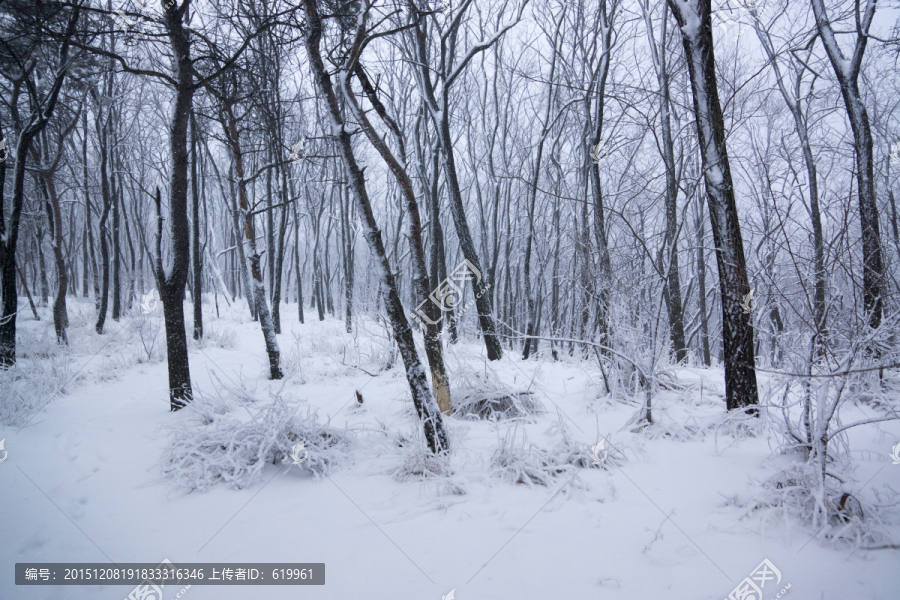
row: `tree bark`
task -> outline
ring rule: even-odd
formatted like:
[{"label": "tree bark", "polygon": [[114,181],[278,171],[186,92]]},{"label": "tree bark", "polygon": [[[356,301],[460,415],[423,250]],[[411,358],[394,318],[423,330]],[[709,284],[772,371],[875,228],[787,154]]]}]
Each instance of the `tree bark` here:
[{"label": "tree bark", "polygon": [[102,113],[98,111],[96,129],[97,129],[100,152],[100,172],[101,194],[103,205],[98,227],[98,232],[100,239],[101,269],[101,279],[98,314],[95,326],[95,330],[98,335],[103,334],[108,308],[109,284],[109,252],[107,230],[106,226],[111,206],[111,194],[109,185],[108,166],[109,151],[108,134],[110,118],[108,112],[105,116],[105,120],[101,125]]},{"label": "tree bark", "polygon": [[449,441],[445,430],[441,413],[434,400],[428,387],[425,371],[417,354],[412,333],[401,303],[368,195],[363,174],[358,165],[354,156],[349,132],[345,128],[342,114],[330,77],[326,70],[320,54],[322,27],[316,0],[304,0],[307,22],[305,34],[305,42],[311,70],[318,89],[327,106],[333,131],[336,138],[348,173],[349,183],[353,187],[357,214],[361,217],[364,229],[364,236],[375,259],[374,264],[395,339],[403,359],[413,401],[419,417],[423,422],[425,437],[429,448],[433,453],[446,452],[449,448]]},{"label": "tree bark", "polygon": [[193,318],[193,339],[200,340],[203,336],[202,293],[202,261],[200,239],[200,199],[198,175],[198,164],[199,154],[197,150],[199,135],[197,129],[196,117],[192,110],[190,117],[191,139],[191,183],[192,197],[191,250],[192,290]]},{"label": "tree bark", "polygon": [[858,79],[868,39],[868,32],[875,12],[877,0],[866,0],[864,14],[859,15],[859,2],[856,3],[856,17],[857,39],[852,56],[848,60],[843,54],[836,40],[834,31],[827,15],[823,0],[811,0],[818,31],[838,81],[853,134],[856,159],[856,175],[859,198],[863,253],[864,308],[867,314],[870,327],[876,329],[881,325],[883,311],[883,290],[885,273],[882,255],[878,209],[875,190],[873,155],[873,142],[868,114],[858,86]]},{"label": "tree bark", "polygon": [[266,296],[260,257],[257,247],[256,230],[247,192],[243,155],[240,144],[238,125],[233,108],[233,100],[223,96],[218,98],[221,105],[222,124],[237,180],[238,196],[243,237],[244,254],[248,257],[251,282],[251,292],[262,332],[269,361],[271,379],[281,379],[283,374],[280,368],[280,351]]},{"label": "tree bark", "polygon": [[175,95],[170,132],[170,151],[171,163],[169,195],[172,247],[172,267],[168,274],[163,267],[161,254],[162,220],[160,201],[157,191],[158,232],[157,239],[156,276],[163,308],[166,333],[170,402],[171,410],[177,411],[192,400],[192,392],[184,317],[184,292],[189,272],[190,252],[190,234],[188,220],[188,125],[195,88],[189,38],[184,22],[191,0],[183,0],[180,7],[174,4],[165,10],[164,21],[173,54],[173,66],[175,73]]},{"label": "tree bark", "polygon": [[[417,302],[425,302],[427,307],[425,317],[418,319],[423,328],[426,357],[431,370],[433,391],[439,410],[449,416],[451,409],[451,393],[443,359],[439,324],[441,319],[433,302],[429,302],[430,281],[426,266],[420,214],[412,180],[409,176],[405,162],[405,144],[400,129],[389,115],[369,82],[361,65],[357,63],[355,72],[376,112],[392,130],[397,140],[401,159],[397,159],[379,136],[358,104],[350,89],[349,72],[339,73],[344,98],[368,138],[387,164],[398,183],[406,203],[406,211],[409,215],[410,246],[410,256],[414,274],[413,281],[416,290]],[[364,18],[358,36],[364,35]]]},{"label": "tree bark", "polygon": [[741,303],[750,291],[742,239],[725,139],[724,120],[718,95],[711,23],[711,0],[666,0],[681,29],[684,49],[691,81],[696,122],[718,266],[723,314],[723,341],[725,365],[726,400],[728,411],[758,406],[758,393],[756,381],[753,327],[749,316],[742,308]]}]

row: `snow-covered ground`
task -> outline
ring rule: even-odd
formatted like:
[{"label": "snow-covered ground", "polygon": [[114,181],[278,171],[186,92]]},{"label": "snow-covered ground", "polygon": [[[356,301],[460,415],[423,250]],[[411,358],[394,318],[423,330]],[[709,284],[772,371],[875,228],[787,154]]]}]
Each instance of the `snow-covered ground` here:
[{"label": "snow-covered ground", "polygon": [[[0,426],[8,456],[0,465],[1,599],[124,599],[134,586],[16,587],[13,578],[14,562],[325,562],[325,586],[281,587],[193,586],[180,596],[189,600],[216,599],[342,598],[439,600],[453,589],[457,600],[572,598],[722,600],[766,558],[782,572],[781,584],[767,583],[762,600],[770,600],[789,582],[786,599],[895,599],[900,597],[900,551],[862,550],[822,543],[811,528],[782,518],[776,509],[749,510],[762,493],[762,482],[797,458],[780,454],[774,428],[761,428],[763,435],[736,439],[712,427],[724,414],[722,370],[689,368],[677,373],[685,389],[654,398],[655,418],[678,436],[661,435],[663,428],[630,434],[624,426],[638,409],[634,401],[600,395],[600,374],[594,362],[571,359],[555,363],[545,354],[527,362],[510,353],[500,362],[487,364],[476,340],[449,346],[447,359],[453,390],[462,382],[499,379],[509,390],[530,391],[546,410],[532,422],[446,419],[452,446],[449,476],[426,478],[396,475],[416,459],[418,431],[401,362],[383,370],[391,355],[383,325],[366,319],[351,336],[336,319],[319,322],[309,310],[305,326],[296,322],[296,305],[282,305],[284,381],[269,381],[262,335],[241,306],[228,309],[219,297],[220,320],[211,304],[205,306],[207,338],[201,346],[191,341],[191,373],[198,397],[217,398],[242,387],[264,406],[274,392],[332,428],[344,431],[352,442],[326,475],[318,478],[298,467],[268,463],[254,484],[239,490],[220,483],[205,491],[187,492],[163,474],[163,459],[176,426],[190,424],[191,411],[169,412],[164,344],[158,310],[148,318],[135,311],[117,323],[108,318],[105,336],[93,333],[93,306],[70,300],[70,350],[56,349],[49,310],[43,309],[40,323],[20,313],[20,370],[32,378],[19,383],[37,405],[50,401],[23,426]],[[533,444],[547,457],[559,452],[565,436],[571,446],[587,448],[607,437],[611,453],[603,468],[569,467],[545,486],[518,484],[503,478],[491,459],[502,443],[523,452]],[[858,495],[900,484],[900,469],[887,456],[900,437],[900,421],[852,429],[850,440],[855,469],[846,489]],[[900,538],[896,513],[883,529],[895,544]],[[853,406],[844,411],[844,423],[867,416]],[[65,382],[65,393],[48,398],[58,381]],[[250,416],[257,406],[248,401],[239,411]],[[167,600],[180,591],[167,588]],[[365,400],[356,407],[356,390]]]}]

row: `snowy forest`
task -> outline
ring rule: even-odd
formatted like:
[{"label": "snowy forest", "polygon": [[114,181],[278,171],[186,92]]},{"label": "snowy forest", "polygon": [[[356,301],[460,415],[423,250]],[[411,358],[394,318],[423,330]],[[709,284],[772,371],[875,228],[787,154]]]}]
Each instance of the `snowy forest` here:
[{"label": "snowy forest", "polygon": [[[900,585],[900,2],[881,0],[0,0],[0,531],[0,597],[151,600],[218,598],[477,598],[890,599]],[[154,563],[324,563],[326,579],[309,587],[95,582],[20,581],[18,563]]]}]

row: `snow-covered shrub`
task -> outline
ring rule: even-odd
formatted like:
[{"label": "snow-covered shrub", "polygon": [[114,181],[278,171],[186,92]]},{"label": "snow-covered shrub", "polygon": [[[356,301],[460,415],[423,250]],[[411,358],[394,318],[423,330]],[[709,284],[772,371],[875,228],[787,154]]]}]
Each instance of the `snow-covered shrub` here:
[{"label": "snow-covered shrub", "polygon": [[70,357],[65,353],[60,352],[49,355],[46,359],[38,360],[20,358],[14,366],[6,369],[0,369],[0,423],[11,426],[22,426],[56,396],[66,392],[67,387],[81,378],[79,374],[72,372]]},{"label": "snow-covered shrub", "polygon": [[[858,485],[849,485],[840,481],[846,474],[830,474],[826,486],[821,486],[815,465],[809,463],[793,464],[779,471],[762,483],[763,495],[748,506],[748,513],[766,509],[776,509],[774,514],[786,522],[799,522],[808,526],[820,540],[836,544],[856,547],[884,543],[891,539],[889,525],[896,517],[896,507],[900,498],[896,493],[890,492],[891,497],[877,503],[865,499],[868,494],[857,492]],[[878,501],[880,493],[873,488],[872,492]],[[888,518],[889,513],[893,513],[893,517]]]},{"label": "snow-covered shrub", "polygon": [[625,461],[625,455],[608,438],[598,439],[594,446],[575,441],[570,434],[560,414],[557,420],[546,432],[551,435],[559,434],[561,438],[560,442],[554,447],[551,454],[554,458],[557,464],[571,465],[578,468],[596,468],[609,470],[614,466],[621,466]]},{"label": "snow-covered shrub", "polygon": [[402,451],[404,458],[400,467],[393,471],[393,477],[398,481],[421,480],[450,477],[453,473],[449,463],[449,457],[446,453],[440,454],[434,454],[426,446],[420,436],[416,436],[412,439],[401,438],[406,442],[402,447]]},{"label": "snow-covered shrub", "polygon": [[521,445],[516,445],[516,429],[509,430],[505,436],[499,439],[499,446],[491,460],[492,475],[508,482],[525,484],[531,487],[536,485],[550,486],[556,477],[569,474],[574,474],[576,467],[571,464],[562,463],[554,454],[527,441],[527,436],[523,433]]},{"label": "snow-covered shrub", "polygon": [[233,349],[237,347],[238,339],[234,328],[217,321],[208,324],[204,323],[202,343],[203,347],[214,347],[222,349]]},{"label": "snow-covered shrub", "polygon": [[265,401],[255,400],[242,389],[222,387],[220,395],[211,397],[196,391],[194,400],[177,414],[178,422],[172,426],[172,434],[162,459],[162,471],[179,486],[191,490],[205,490],[220,482],[239,489],[247,487],[259,478],[266,464],[293,464],[292,451],[303,441],[303,460],[297,465],[317,478],[325,474],[346,455],[350,440],[347,434],[319,423],[315,414],[308,410],[305,416],[301,415],[299,404],[275,394]]},{"label": "snow-covered shrub", "polygon": [[523,419],[531,421],[544,411],[544,407],[536,398],[534,392],[523,390],[516,390],[506,385],[494,374],[487,374],[479,372],[462,371],[454,374],[455,389],[452,395],[452,414],[461,418],[494,421],[514,419]]}]

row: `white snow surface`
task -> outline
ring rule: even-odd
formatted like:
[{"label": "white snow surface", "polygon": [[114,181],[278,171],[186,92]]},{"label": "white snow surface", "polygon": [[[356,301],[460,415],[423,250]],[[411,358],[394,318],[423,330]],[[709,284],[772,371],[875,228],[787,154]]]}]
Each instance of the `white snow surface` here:
[{"label": "white snow surface", "polygon": [[[186,599],[440,599],[454,588],[457,600],[481,600],[570,598],[722,600],[766,558],[782,572],[781,586],[766,585],[764,600],[790,582],[786,599],[896,599],[900,585],[900,552],[856,550],[825,545],[808,526],[784,521],[773,508],[750,512],[745,506],[761,496],[761,482],[796,459],[778,453],[775,435],[735,439],[722,434],[677,438],[630,433],[623,427],[639,408],[631,399],[603,395],[596,363],[568,357],[555,363],[545,352],[526,362],[510,351],[500,362],[487,363],[480,341],[472,337],[446,348],[453,393],[463,374],[488,373],[512,390],[532,391],[547,410],[531,420],[491,422],[446,418],[452,449],[447,477],[394,476],[415,458],[421,438],[399,354],[390,370],[383,370],[391,351],[382,325],[363,317],[355,334],[345,334],[342,318],[319,322],[309,309],[305,326],[296,322],[296,303],[281,307],[284,381],[268,381],[268,363],[258,323],[251,321],[245,303],[219,304],[220,319],[208,298],[203,306],[207,338],[201,345],[189,341],[194,391],[212,396],[220,385],[242,386],[262,403],[276,392],[317,414],[319,421],[353,438],[348,458],[317,479],[301,468],[268,463],[256,482],[241,490],[222,484],[188,494],[163,475],[160,465],[174,426],[189,418],[188,411],[169,412],[161,312],[127,314],[101,337],[93,332],[93,306],[69,299],[71,349],[57,349],[49,308],[40,309],[40,323],[20,313],[20,367],[54,356],[69,368],[64,393],[53,397],[25,426],[0,425],[8,457],[0,466],[0,532],[0,599],[124,599],[134,586],[14,586],[13,565],[18,562],[314,562],[326,563],[325,586],[193,586],[180,596]],[[503,440],[533,444],[545,453],[561,447],[560,418],[572,443],[590,447],[605,437],[614,460],[604,468],[574,468],[553,479],[550,486],[516,484],[495,475],[491,460]],[[687,391],[662,393],[654,399],[654,417],[671,428],[712,425],[725,415],[723,369],[684,368],[674,372]],[[900,439],[900,422],[888,422],[850,430],[855,469],[848,489],[898,487],[900,471],[886,456]],[[147,362],[138,332],[159,335]],[[900,538],[896,517],[887,532],[895,545]],[[844,423],[866,417],[848,408]],[[167,585],[165,600],[173,599],[181,588]],[[363,407],[356,406],[355,389],[364,395]],[[760,372],[760,389],[771,380]]]}]

